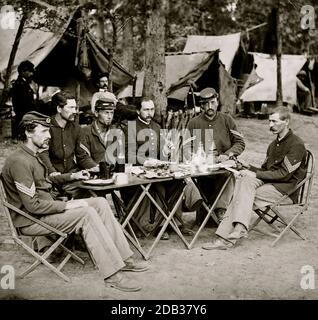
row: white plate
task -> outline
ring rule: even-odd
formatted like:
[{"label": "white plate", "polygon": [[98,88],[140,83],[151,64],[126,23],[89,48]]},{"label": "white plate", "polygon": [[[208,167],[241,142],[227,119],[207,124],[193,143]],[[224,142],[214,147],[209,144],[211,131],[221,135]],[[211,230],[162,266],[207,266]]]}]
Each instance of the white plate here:
[{"label": "white plate", "polygon": [[112,179],[96,179],[92,180],[84,180],[83,183],[91,185],[105,185],[114,183],[114,180]]}]

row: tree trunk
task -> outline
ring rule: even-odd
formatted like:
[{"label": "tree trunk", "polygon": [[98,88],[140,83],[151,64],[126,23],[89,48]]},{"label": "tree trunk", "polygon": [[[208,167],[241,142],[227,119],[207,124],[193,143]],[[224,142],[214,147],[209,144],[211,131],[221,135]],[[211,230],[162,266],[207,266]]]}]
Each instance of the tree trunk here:
[{"label": "tree trunk", "polygon": [[143,95],[153,97],[155,105],[155,119],[160,122],[163,116],[165,118],[167,102],[165,83],[165,16],[164,12],[165,8],[165,0],[147,0],[146,11],[146,28],[145,51],[145,74],[143,91]]},{"label": "tree trunk", "polygon": [[123,25],[123,29],[122,50],[122,64],[129,72],[133,74],[134,72],[134,59],[133,61],[134,53],[134,49],[133,28],[133,19],[134,18],[130,17],[128,19],[123,17],[122,21]]},{"label": "tree trunk", "polygon": [[283,94],[282,81],[281,66],[282,46],[281,32],[280,21],[280,2],[281,1],[277,0],[276,7],[277,12],[276,15],[276,22],[277,26],[276,30],[277,44],[277,55],[276,53],[277,61],[277,86],[276,101],[276,105],[278,106],[282,106],[283,104]]},{"label": "tree trunk", "polygon": [[29,14],[25,12],[22,16],[16,35],[10,54],[8,63],[5,76],[4,79],[4,87],[0,103],[0,109],[2,108],[8,99],[9,95],[9,87],[12,68],[19,45],[22,36],[23,30],[25,23],[28,18]]},{"label": "tree trunk", "polygon": [[117,42],[117,28],[115,18],[113,14],[109,12],[109,18],[111,22],[113,30],[112,37],[112,44],[110,48],[109,49],[109,67],[108,71],[109,75],[109,88],[108,88],[110,92],[113,92],[113,88],[112,73],[113,65],[114,53],[116,48]]},{"label": "tree trunk", "polygon": [[98,3],[98,11],[99,9],[98,16],[98,21],[99,29],[101,40],[100,40],[103,47],[107,46],[106,45],[105,30],[104,17],[103,10],[104,12],[105,2],[104,0],[99,0]]}]

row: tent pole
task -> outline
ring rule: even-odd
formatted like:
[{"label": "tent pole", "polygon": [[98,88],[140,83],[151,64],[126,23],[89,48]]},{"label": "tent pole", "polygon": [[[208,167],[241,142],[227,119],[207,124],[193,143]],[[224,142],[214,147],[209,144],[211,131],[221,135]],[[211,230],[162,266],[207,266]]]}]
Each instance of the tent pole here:
[{"label": "tent pole", "polygon": [[2,108],[7,101],[7,100],[9,96],[9,86],[12,69],[16,55],[22,35],[25,23],[29,17],[29,13],[27,12],[23,14],[17,31],[9,58],[5,76],[4,81],[4,88],[1,97],[0,104],[0,108]]},{"label": "tent pole", "polygon": [[[315,109],[316,109],[315,93],[314,89],[315,89],[314,85],[312,81],[311,72],[311,71],[308,67],[308,74],[310,86],[311,99],[312,103],[312,108]],[[309,62],[309,60],[308,56],[310,56],[310,42],[308,39],[307,48],[307,58]]]},{"label": "tent pole", "polygon": [[77,44],[76,48],[75,59],[74,63],[75,67],[78,66],[79,60],[80,45],[81,45],[83,30],[83,20],[84,12],[81,8],[81,16],[77,21]]},{"label": "tent pole", "polygon": [[136,93],[136,88],[137,76],[135,76],[133,81],[132,92],[133,103],[135,103]]},{"label": "tent pole", "polygon": [[277,49],[276,57],[277,63],[277,84],[276,101],[276,105],[279,106],[283,106],[283,94],[282,81],[281,66],[282,46],[281,32],[280,17],[280,0],[276,0],[276,22],[275,20],[276,25],[276,29]]},{"label": "tent pole", "polygon": [[77,104],[79,104],[80,98],[80,92],[81,86],[79,81],[77,79],[76,84],[76,98]]},{"label": "tent pole", "polygon": [[194,91],[192,85],[190,84],[191,95],[192,97],[194,108],[196,114],[196,106],[195,102]]}]

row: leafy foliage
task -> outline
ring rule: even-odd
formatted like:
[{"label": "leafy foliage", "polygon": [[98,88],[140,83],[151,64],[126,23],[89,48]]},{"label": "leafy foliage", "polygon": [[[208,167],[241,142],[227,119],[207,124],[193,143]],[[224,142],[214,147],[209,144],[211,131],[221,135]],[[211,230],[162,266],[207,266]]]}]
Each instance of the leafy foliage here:
[{"label": "leafy foliage", "polygon": [[[220,35],[242,31],[247,50],[262,52],[265,34],[269,26],[258,28],[248,32],[244,31],[268,21],[268,16],[272,8],[278,1],[274,0],[256,0],[252,1],[240,0],[169,0],[165,11],[166,19],[166,40],[165,45],[168,52],[182,51],[188,35]],[[144,63],[144,55],[146,4],[146,0],[104,0],[105,6],[102,14],[106,37],[105,46],[110,48],[112,44],[112,35],[113,29],[107,15],[109,10],[113,13],[117,31],[117,44],[115,52],[115,58],[120,58],[129,45],[133,47],[134,70],[142,70]],[[317,17],[318,11],[318,5],[316,0],[280,0],[281,11],[280,18],[281,24],[283,48],[283,53],[300,54],[310,47],[310,54],[318,54],[317,27],[313,30],[302,30],[300,22],[302,17],[301,12],[302,5],[313,5]],[[13,5],[17,12],[27,11],[42,10],[42,7],[29,0],[0,0],[0,6],[7,4]],[[97,9],[101,0],[72,0],[54,0],[45,2],[52,6],[58,8],[63,6],[72,9],[78,4],[90,3]],[[49,19],[33,27],[48,28],[52,31],[54,25],[51,21],[62,17],[57,10],[47,10]],[[98,19],[101,13],[99,9],[89,16],[88,21],[90,30],[98,37]],[[123,36],[123,30],[128,20],[132,21],[133,26],[132,30],[133,36],[133,43],[125,43]]]}]

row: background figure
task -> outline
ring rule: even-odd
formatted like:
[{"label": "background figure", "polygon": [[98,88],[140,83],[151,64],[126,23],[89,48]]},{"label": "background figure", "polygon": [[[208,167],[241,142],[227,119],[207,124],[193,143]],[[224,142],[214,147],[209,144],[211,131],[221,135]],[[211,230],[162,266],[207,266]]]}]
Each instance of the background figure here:
[{"label": "background figure", "polygon": [[18,78],[14,82],[10,93],[12,98],[13,111],[12,134],[12,139],[17,139],[18,131],[18,126],[21,121],[24,114],[30,111],[39,109],[37,103],[38,97],[37,92],[36,85],[33,81],[34,72],[35,72],[33,63],[27,60],[20,63],[18,67]]},{"label": "background figure", "polygon": [[296,78],[297,90],[297,96],[298,100],[299,112],[306,114],[312,114],[315,113],[309,109],[312,108],[312,101],[311,92],[308,86],[307,75],[306,71],[302,70],[303,71],[300,71]]},{"label": "background figure", "polygon": [[115,95],[109,91],[108,90],[108,75],[105,73],[101,73],[98,78],[97,84],[98,90],[98,91],[94,93],[91,99],[91,110],[94,115],[95,109],[95,105],[96,101],[104,98],[108,98],[113,99],[117,104],[117,99]]}]

